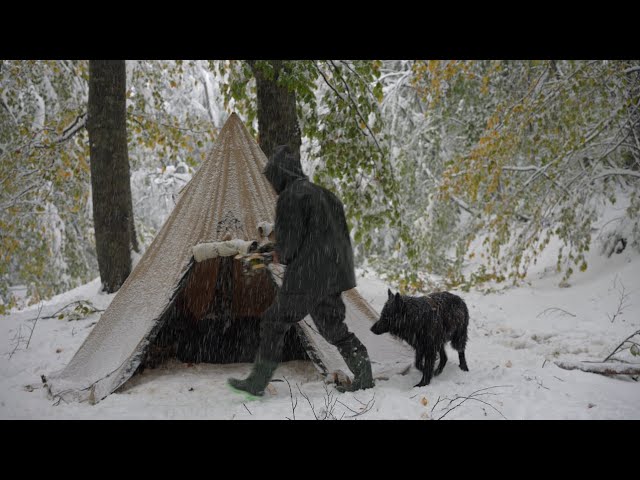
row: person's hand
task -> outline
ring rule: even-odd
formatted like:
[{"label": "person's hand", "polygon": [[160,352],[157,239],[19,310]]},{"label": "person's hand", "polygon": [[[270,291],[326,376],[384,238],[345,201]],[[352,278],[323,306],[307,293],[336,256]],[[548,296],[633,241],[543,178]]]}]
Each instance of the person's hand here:
[{"label": "person's hand", "polygon": [[257,250],[258,252],[263,253],[272,252],[275,248],[275,244],[272,242],[268,242],[258,247]]}]

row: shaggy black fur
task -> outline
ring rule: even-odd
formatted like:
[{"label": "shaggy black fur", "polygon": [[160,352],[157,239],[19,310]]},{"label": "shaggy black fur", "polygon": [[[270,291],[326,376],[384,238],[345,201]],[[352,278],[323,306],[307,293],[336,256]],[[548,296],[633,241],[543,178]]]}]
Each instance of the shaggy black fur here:
[{"label": "shaggy black fur", "polygon": [[468,371],[464,352],[467,340],[467,332],[469,317],[467,306],[461,298],[448,292],[439,292],[420,297],[402,296],[398,293],[394,294],[388,289],[388,299],[381,313],[380,319],[372,326],[371,331],[376,334],[388,333],[409,343],[416,351],[416,367],[423,372],[422,380],[415,387],[428,385],[434,373],[436,354],[439,353],[440,361],[434,375],[440,375],[447,361],[444,345],[450,341],[452,347],[459,353],[460,368],[464,371]]}]

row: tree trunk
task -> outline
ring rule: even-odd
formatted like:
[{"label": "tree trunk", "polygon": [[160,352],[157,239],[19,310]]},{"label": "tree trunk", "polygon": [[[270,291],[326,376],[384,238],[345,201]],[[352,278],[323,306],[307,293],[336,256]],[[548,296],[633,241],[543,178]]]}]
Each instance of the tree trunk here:
[{"label": "tree trunk", "polygon": [[629,79],[629,87],[628,94],[630,102],[630,143],[635,146],[630,149],[631,156],[633,160],[626,163],[625,167],[635,170],[640,170],[640,112],[637,107],[638,100],[640,97],[640,66],[633,62],[627,62],[628,68],[625,70]]},{"label": "tree trunk", "polygon": [[295,92],[289,90],[284,86],[278,85],[277,81],[284,67],[283,62],[278,60],[269,62],[274,70],[273,78],[269,78],[257,65],[255,61],[248,61],[256,80],[257,88],[258,121],[259,131],[259,144],[268,159],[272,154],[277,146],[287,144],[295,153],[300,154],[301,136],[297,118]]},{"label": "tree trunk", "polygon": [[131,272],[131,247],[137,247],[133,218],[126,127],[126,73],[124,60],[91,60],[89,66],[89,87],[87,128],[89,135],[93,213],[98,263],[104,292],[111,293],[117,291]]}]

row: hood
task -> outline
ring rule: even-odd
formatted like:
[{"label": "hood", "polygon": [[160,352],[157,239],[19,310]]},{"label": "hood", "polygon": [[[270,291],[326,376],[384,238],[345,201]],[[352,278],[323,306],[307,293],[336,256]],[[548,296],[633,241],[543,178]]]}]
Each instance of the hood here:
[{"label": "hood", "polygon": [[269,160],[263,172],[265,176],[279,195],[291,182],[300,178],[307,178],[302,169],[299,154],[293,154],[288,146],[282,145],[277,147]]}]

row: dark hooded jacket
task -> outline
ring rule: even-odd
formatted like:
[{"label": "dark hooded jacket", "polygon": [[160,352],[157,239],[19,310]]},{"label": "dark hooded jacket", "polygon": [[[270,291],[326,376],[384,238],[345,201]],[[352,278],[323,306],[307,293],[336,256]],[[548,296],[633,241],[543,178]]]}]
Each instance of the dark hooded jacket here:
[{"label": "dark hooded jacket", "polygon": [[326,189],[310,182],[302,170],[299,156],[292,154],[288,147],[281,146],[276,148],[265,169],[264,174],[279,195],[276,208],[275,234],[276,238],[276,249],[282,262],[287,268],[281,289],[283,293],[297,293],[324,295],[337,293],[356,287],[352,247],[342,203],[335,195]]}]

